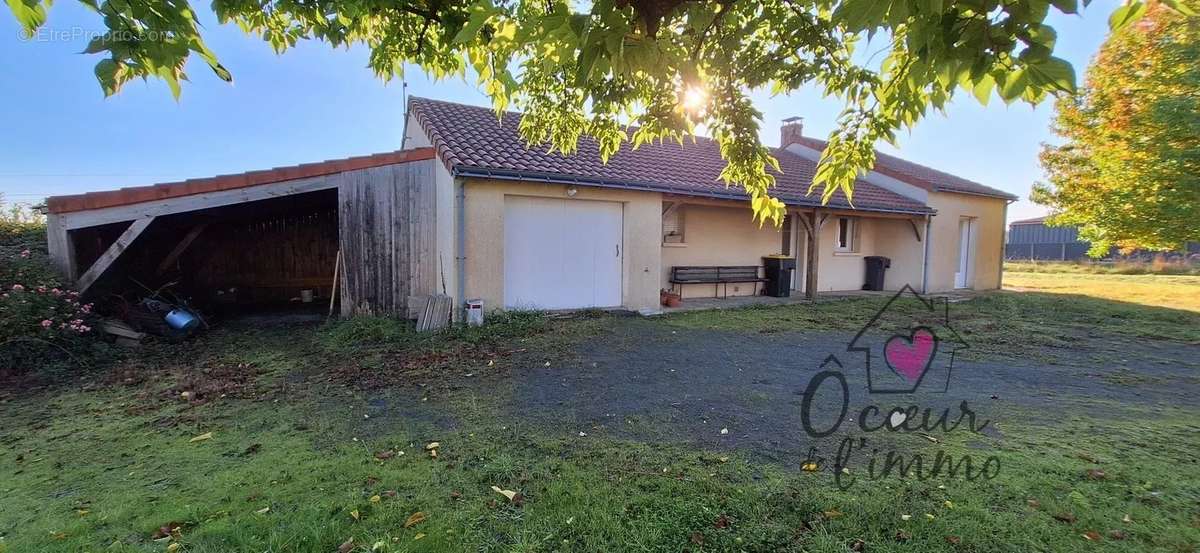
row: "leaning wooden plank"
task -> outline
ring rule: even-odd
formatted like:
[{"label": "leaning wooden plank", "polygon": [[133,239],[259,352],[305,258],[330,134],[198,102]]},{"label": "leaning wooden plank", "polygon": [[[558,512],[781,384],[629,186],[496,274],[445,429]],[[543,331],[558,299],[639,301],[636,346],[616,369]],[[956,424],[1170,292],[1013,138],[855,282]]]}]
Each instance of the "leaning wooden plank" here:
[{"label": "leaning wooden plank", "polygon": [[108,334],[134,340],[140,340],[146,337],[145,333],[137,331],[122,321],[114,319],[103,320],[100,326],[101,329]]},{"label": "leaning wooden plank", "polygon": [[451,314],[452,302],[451,298],[445,295],[440,295],[435,297],[435,311],[431,319],[430,330],[436,330],[444,328],[449,324]]},{"label": "leaning wooden plank", "polygon": [[339,248],[336,255],[333,282],[331,289],[328,313],[328,317],[333,317],[335,304],[339,289],[339,285],[341,273],[342,252]]},{"label": "leaning wooden plank", "polygon": [[77,281],[76,288],[81,294],[85,293],[111,266],[121,255],[145,230],[157,217],[148,217],[134,220],[130,225],[96,261],[91,266]]},{"label": "leaning wooden plank", "polygon": [[158,266],[156,270],[156,274],[162,274],[174,263],[203,231],[208,225],[208,223],[201,223],[192,228],[176,246],[163,260]]}]

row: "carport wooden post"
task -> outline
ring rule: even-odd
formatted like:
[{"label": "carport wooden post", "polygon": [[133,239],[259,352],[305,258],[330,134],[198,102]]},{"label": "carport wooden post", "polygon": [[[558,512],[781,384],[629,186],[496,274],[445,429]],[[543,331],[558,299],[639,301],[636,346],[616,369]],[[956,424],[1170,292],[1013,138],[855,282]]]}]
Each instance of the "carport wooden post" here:
[{"label": "carport wooden post", "polygon": [[809,214],[800,213],[797,218],[805,228],[807,239],[805,271],[805,298],[815,300],[818,283],[817,281],[819,253],[819,237],[820,231],[826,219],[826,215],[820,213],[820,209],[815,209]]},{"label": "carport wooden post", "polygon": [[125,251],[146,229],[157,217],[145,217],[133,221],[130,225],[108,248],[77,281],[76,288],[80,294],[85,294],[92,285],[98,280]]}]

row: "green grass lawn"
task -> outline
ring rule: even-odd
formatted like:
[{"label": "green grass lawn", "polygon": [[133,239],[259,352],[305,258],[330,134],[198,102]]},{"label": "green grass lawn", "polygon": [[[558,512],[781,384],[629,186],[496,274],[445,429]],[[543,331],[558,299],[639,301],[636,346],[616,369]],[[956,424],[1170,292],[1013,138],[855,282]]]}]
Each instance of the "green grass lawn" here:
[{"label": "green grass lawn", "polygon": [[1097,274],[1074,274],[1006,271],[1004,275],[1004,284],[1007,288],[1059,294],[1073,294],[1139,305],[1156,306],[1200,312],[1200,276],[1147,274],[1143,275]]},{"label": "green grass lawn", "polygon": [[[480,329],[461,329],[436,337],[415,335],[405,324],[375,318],[319,327],[218,329],[182,346],[149,345],[110,369],[33,389],[0,391],[0,551],[279,552],[400,551],[1196,551],[1200,544],[1200,418],[1194,405],[1140,408],[1096,398],[1058,410],[1053,418],[1015,408],[998,419],[999,436],[950,434],[937,445],[910,433],[892,438],[908,454],[995,455],[1002,469],[995,479],[889,477],[871,481],[864,466],[851,469],[859,484],[840,492],[828,468],[806,473],[799,462],[764,462],[751,451],[709,451],[677,445],[625,440],[597,431],[536,424],[501,409],[512,395],[512,355],[536,350],[547,359],[569,358],[576,345],[623,323],[613,316],[552,321],[535,314],[516,314]],[[1015,335],[1037,327],[1059,337],[1083,329],[1195,344],[1200,314],[1092,299],[1042,294],[997,293],[955,306],[974,342],[996,342],[980,355],[1017,356]],[[823,332],[851,329],[880,302],[872,298],[837,303],[681,314],[656,321],[682,332],[708,327],[757,334],[784,320]],[[489,378],[485,386],[459,387],[438,377],[451,371]],[[439,420],[440,413],[453,413],[453,424]],[[1120,415],[1096,418],[1097,410]]]}]

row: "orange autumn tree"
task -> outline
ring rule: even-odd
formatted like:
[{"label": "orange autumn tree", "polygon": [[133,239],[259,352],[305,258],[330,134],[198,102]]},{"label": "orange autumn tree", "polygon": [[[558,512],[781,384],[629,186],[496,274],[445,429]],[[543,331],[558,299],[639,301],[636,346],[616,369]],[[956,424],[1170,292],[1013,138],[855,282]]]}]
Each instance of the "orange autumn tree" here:
[{"label": "orange autumn tree", "polygon": [[1197,10],[1197,0],[1190,0],[1171,9],[1155,3],[1149,6],[1145,18],[1112,34],[1094,60],[1078,94],[1058,100],[1053,130],[1066,140],[1061,146],[1044,146],[1041,159],[1049,180],[1035,185],[1032,199],[1057,213],[1048,220],[1052,224],[1079,226],[1081,238],[1093,244],[1089,254],[1096,257],[1106,254],[1113,246],[1126,250],[1138,249],[1161,250],[1179,249],[1188,241],[1200,241],[1200,61],[1200,19],[1187,16]]}]

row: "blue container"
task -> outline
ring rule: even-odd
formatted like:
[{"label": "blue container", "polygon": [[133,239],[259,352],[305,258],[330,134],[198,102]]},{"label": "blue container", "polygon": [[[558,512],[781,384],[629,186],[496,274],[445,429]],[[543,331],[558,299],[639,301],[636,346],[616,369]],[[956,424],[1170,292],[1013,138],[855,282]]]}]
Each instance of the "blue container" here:
[{"label": "blue container", "polygon": [[190,330],[199,324],[199,320],[196,316],[185,310],[181,309],[172,309],[164,318],[166,323],[172,328],[178,330]]}]

